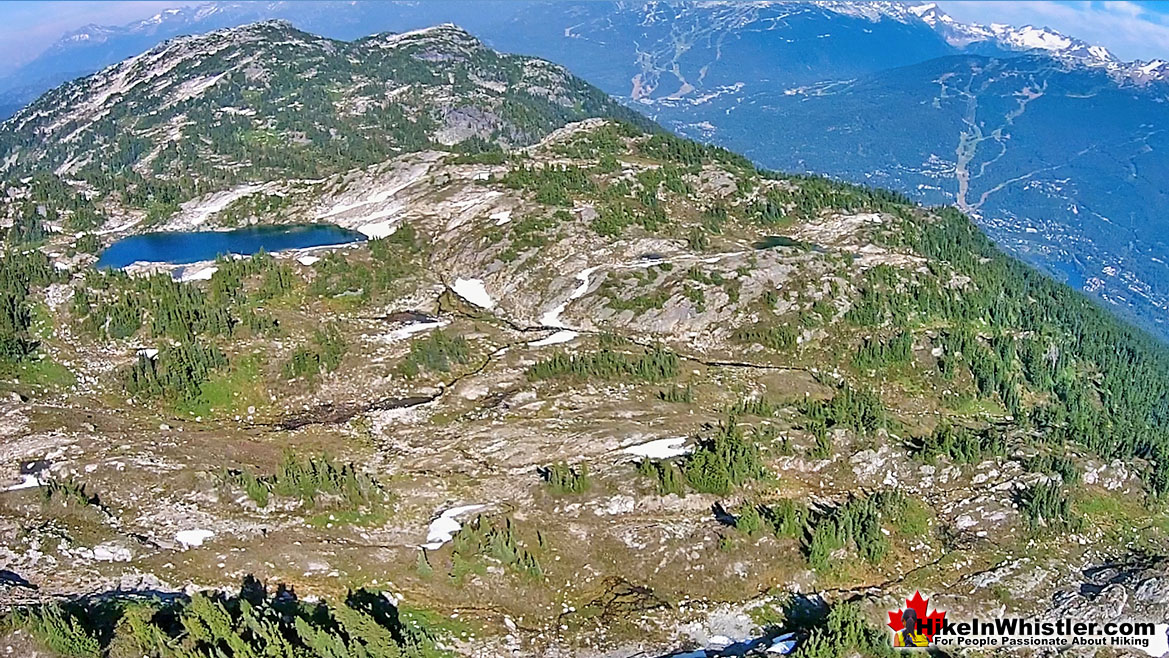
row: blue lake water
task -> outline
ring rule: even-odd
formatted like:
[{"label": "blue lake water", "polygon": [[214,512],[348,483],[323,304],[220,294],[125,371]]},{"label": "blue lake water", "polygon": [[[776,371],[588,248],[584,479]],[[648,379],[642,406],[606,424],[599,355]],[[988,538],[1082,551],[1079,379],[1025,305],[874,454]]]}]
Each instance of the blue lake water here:
[{"label": "blue lake water", "polygon": [[183,264],[211,260],[226,254],[251,255],[262,250],[270,252],[283,250],[343,244],[362,240],[366,238],[360,233],[329,224],[255,227],[227,231],[161,232],[130,236],[117,241],[101,253],[96,267],[121,268],[139,261]]}]

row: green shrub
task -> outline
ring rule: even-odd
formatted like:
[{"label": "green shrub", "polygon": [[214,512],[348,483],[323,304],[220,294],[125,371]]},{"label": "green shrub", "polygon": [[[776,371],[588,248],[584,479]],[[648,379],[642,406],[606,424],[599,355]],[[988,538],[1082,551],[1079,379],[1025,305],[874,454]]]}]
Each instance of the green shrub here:
[{"label": "green shrub", "polygon": [[563,462],[558,462],[541,470],[542,476],[552,492],[558,494],[578,494],[587,491],[590,486],[587,465],[583,464],[575,468]]},{"label": "green shrub", "polygon": [[406,358],[400,367],[402,374],[407,377],[414,377],[425,370],[435,372],[449,372],[453,364],[466,364],[470,358],[470,347],[463,337],[450,335],[438,328],[423,339],[414,341]]}]

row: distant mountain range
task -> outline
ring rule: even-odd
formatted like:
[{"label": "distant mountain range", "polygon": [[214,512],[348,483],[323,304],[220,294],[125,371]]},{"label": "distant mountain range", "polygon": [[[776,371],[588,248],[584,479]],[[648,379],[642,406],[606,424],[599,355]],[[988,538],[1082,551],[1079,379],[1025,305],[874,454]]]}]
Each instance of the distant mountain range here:
[{"label": "distant mountain range", "polygon": [[496,49],[540,56],[559,63],[678,132],[741,150],[766,167],[818,172],[906,191],[929,203],[953,203],[975,216],[994,238],[1018,254],[1169,336],[1165,310],[1169,308],[1169,222],[1159,212],[1167,197],[1165,100],[1169,99],[1169,65],[1162,61],[1124,63],[1105,49],[1039,26],[972,25],[953,20],[935,5],[891,2],[455,2],[373,3],[221,2],[167,11],[148,20],[121,27],[87,27],[72,33],[0,84],[0,106],[19,107],[50,86],[140,52],[167,38],[270,18],[283,18],[310,32],[347,40],[384,30],[403,31],[443,22],[456,22]]}]

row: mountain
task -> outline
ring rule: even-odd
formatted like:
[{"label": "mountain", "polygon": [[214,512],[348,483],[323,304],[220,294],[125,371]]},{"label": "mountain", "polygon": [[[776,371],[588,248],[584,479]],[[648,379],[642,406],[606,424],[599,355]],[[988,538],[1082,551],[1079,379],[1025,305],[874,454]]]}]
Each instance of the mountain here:
[{"label": "mountain", "polygon": [[[1169,354],[1157,340],[998,248],[959,209],[923,207],[897,192],[761,168],[744,155],[666,132],[552,63],[494,52],[449,24],[346,42],[315,36],[280,22],[263,22],[173,40],[48,93],[0,127],[4,222],[0,255],[0,534],[0,640],[13,655],[63,658],[141,655],[519,656],[740,655],[794,651],[797,656],[890,655],[888,621],[919,588],[954,620],[987,614],[1161,623],[1169,613],[1169,437]],[[981,79],[943,79],[986,86],[1049,60],[958,55],[928,61]],[[256,236],[288,238],[307,228],[345,232],[343,244],[292,243],[229,257]],[[153,251],[157,242],[207,241],[218,248],[192,264]],[[121,270],[101,268],[98,253],[112,244],[142,252]],[[1159,649],[1164,627],[1122,638]]]},{"label": "mountain", "polygon": [[[809,56],[822,73],[838,74],[849,68],[876,70],[946,54],[969,52],[986,55],[1036,51],[1069,61],[1107,68],[1120,77],[1165,79],[1164,61],[1122,63],[1106,49],[1042,27],[968,24],[954,20],[933,3],[839,0],[830,2],[777,1],[744,3],[726,2],[556,3],[447,2],[436,6],[429,3],[263,2],[215,2],[166,10],[150,18],[122,26],[86,26],[65,35],[34,60],[0,82],[0,91],[8,89],[11,97],[31,100],[33,86],[44,90],[78,74],[90,72],[139,53],[168,38],[268,19],[285,19],[313,33],[349,41],[379,31],[416,29],[444,22],[456,22],[507,51],[530,53],[550,58],[570,43],[625,69],[639,67],[627,57],[628,43],[611,37],[639,32],[644,44],[660,43],[672,34],[681,37],[679,67],[686,77],[677,83],[703,87],[702,75],[685,62],[685,53],[697,55],[714,43],[706,37],[720,33],[749,34],[773,47],[778,45],[791,53],[775,59],[785,64],[772,72],[785,77],[799,67],[797,50],[787,46],[795,37],[814,36],[824,44],[801,38],[803,49],[854,51],[837,57]],[[773,56],[736,36],[730,41],[714,40],[733,47],[737,41],[752,57]],[[642,66],[660,68],[655,59],[669,56],[667,49],[655,53],[652,45]],[[573,64],[602,71],[600,64],[566,51]],[[850,47],[832,28],[843,29],[855,43]],[[726,58],[740,64],[745,60],[728,51]]]},{"label": "mountain", "polygon": [[603,115],[647,122],[556,65],[529,58],[496,54],[459,28],[448,26],[341,42],[310,35],[281,22],[263,22],[197,36],[172,39],[117,65],[54,89],[0,125],[1,173],[11,177],[47,169],[62,177],[108,178],[129,169],[151,178],[193,179],[203,187],[281,174],[313,177],[379,161],[393,154],[423,148],[434,142],[450,145],[469,140],[509,145],[528,143],[571,120]]},{"label": "mountain", "polygon": [[[28,81],[100,64],[142,47],[146,40],[269,16],[283,17],[310,31],[348,39],[377,30],[408,30],[448,21],[457,23],[499,50],[526,53],[554,60],[681,133],[746,152],[764,166],[812,171],[892,187],[929,203],[957,203],[1014,252],[1164,335],[1169,296],[1169,274],[1157,202],[1163,195],[1156,158],[1163,121],[1155,110],[1166,99],[1169,68],[1163,61],[1123,62],[1102,48],[1039,26],[973,25],[954,20],[934,4],[886,2],[636,2],[456,3],[217,3],[165,12],[147,21],[118,28],[90,28],[69,36],[8,83],[28,89]],[[969,102],[962,102],[966,91],[933,83],[938,76],[972,83]],[[1008,76],[997,81],[971,70],[972,65]]]}]

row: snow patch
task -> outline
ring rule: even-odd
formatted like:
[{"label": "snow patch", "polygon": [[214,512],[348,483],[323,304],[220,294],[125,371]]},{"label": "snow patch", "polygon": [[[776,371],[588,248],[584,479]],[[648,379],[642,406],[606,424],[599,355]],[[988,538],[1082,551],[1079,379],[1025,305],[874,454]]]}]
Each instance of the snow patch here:
[{"label": "snow patch", "polygon": [[184,550],[188,548],[200,546],[208,539],[214,536],[214,532],[204,529],[180,530],[175,536],[175,540],[183,546]]},{"label": "snow patch", "polygon": [[495,305],[494,301],[487,292],[481,279],[467,279],[457,278],[452,288],[453,291],[466,301],[474,305],[484,309],[492,309]]},{"label": "snow patch", "polygon": [[4,491],[13,491],[38,487],[43,484],[35,474],[25,474],[20,477],[22,477],[22,481],[18,484],[10,486],[4,489]]},{"label": "snow patch", "polygon": [[356,229],[370,239],[376,239],[388,237],[396,231],[397,227],[397,223],[393,220],[386,220],[384,221],[371,223],[360,226]]},{"label": "snow patch", "polygon": [[453,536],[461,529],[462,525],[457,519],[458,516],[483,509],[487,506],[483,504],[471,504],[448,509],[430,523],[428,530],[426,541],[421,547],[430,550],[437,550],[447,542],[452,540]]},{"label": "snow patch", "polygon": [[1166,64],[1166,62],[1159,60],[1154,60],[1138,68],[1143,74],[1151,74],[1155,72]]},{"label": "snow patch", "polygon": [[445,320],[441,320],[430,322],[421,322],[413,323],[390,332],[384,336],[384,340],[388,342],[392,342],[404,339],[414,334],[419,333],[446,326],[450,322]]},{"label": "snow patch", "polygon": [[774,639],[772,643],[766,651],[767,654],[774,654],[785,655],[793,651],[797,643],[794,633],[788,632]]},{"label": "snow patch", "polygon": [[624,448],[620,451],[625,454],[652,459],[666,459],[683,455],[692,452],[693,447],[684,445],[688,437],[674,437],[654,440],[641,444]]},{"label": "snow patch", "polygon": [[183,282],[198,281],[205,281],[210,280],[215,273],[220,269],[216,266],[213,265],[194,269],[190,268],[184,268],[180,270],[179,281]]},{"label": "snow patch", "polygon": [[579,336],[578,332],[570,330],[560,330],[544,338],[529,342],[527,345],[533,347],[539,347],[570,342]]},{"label": "snow patch", "polygon": [[320,257],[309,255],[305,255],[297,258],[297,262],[305,266],[310,266],[320,261]]},{"label": "snow patch", "polygon": [[584,269],[575,275],[575,279],[579,281],[579,285],[575,288],[566,301],[543,314],[540,319],[540,323],[544,326],[559,328],[566,328],[559,318],[563,313],[569,303],[585,295],[590,287],[590,276],[602,266],[595,266]]}]

